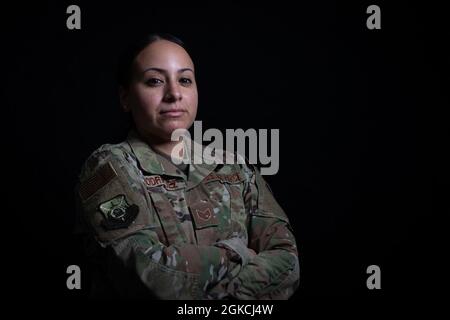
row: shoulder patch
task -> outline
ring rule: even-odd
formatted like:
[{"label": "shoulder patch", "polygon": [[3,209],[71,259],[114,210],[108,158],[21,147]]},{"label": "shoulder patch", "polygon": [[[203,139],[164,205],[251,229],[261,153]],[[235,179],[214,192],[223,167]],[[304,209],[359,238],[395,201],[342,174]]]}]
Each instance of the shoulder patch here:
[{"label": "shoulder patch", "polygon": [[125,195],[119,195],[99,205],[99,210],[104,214],[104,219],[102,222],[102,227],[106,230],[112,230],[116,229],[125,228],[129,226],[136,218],[139,212],[139,208],[136,204],[130,205],[127,201]]},{"label": "shoulder patch", "polygon": [[114,168],[110,162],[108,162],[99,168],[95,173],[95,174],[90,177],[84,181],[80,183],[79,192],[81,198],[83,202],[87,200],[100,189],[110,182],[114,178],[118,176]]}]

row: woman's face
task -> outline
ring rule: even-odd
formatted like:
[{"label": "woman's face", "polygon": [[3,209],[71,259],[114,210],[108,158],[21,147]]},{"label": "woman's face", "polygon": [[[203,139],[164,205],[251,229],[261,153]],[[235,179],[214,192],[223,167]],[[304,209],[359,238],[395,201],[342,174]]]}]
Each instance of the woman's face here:
[{"label": "woman's face", "polygon": [[196,116],[198,101],[198,96],[193,63],[189,55],[181,46],[166,40],[158,40],[149,45],[136,56],[134,63],[131,81],[128,89],[121,89],[121,98],[125,111],[131,111],[138,132],[146,137],[169,142],[173,131],[179,128],[188,129],[192,124]]}]

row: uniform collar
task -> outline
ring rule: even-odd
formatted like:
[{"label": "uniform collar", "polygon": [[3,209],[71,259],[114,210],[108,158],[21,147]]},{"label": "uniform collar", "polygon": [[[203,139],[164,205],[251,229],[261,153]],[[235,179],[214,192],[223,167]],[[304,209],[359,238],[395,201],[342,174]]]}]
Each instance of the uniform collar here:
[{"label": "uniform collar", "polygon": [[[141,168],[147,173],[155,175],[165,175],[181,177],[187,181],[187,188],[190,189],[197,185],[212,172],[217,166],[217,164],[205,164],[207,163],[195,164],[193,160],[189,166],[188,178],[172,163],[167,159],[156,152],[141,138],[137,131],[133,129],[128,133],[127,141],[138,161]],[[204,147],[191,139],[191,160],[202,155]]]},{"label": "uniform collar", "polygon": [[128,134],[127,141],[130,146],[132,151],[136,157],[139,163],[141,168],[148,173],[161,175],[167,173],[156,153],[152,150],[150,146],[141,139],[139,135],[135,130],[131,130]]}]

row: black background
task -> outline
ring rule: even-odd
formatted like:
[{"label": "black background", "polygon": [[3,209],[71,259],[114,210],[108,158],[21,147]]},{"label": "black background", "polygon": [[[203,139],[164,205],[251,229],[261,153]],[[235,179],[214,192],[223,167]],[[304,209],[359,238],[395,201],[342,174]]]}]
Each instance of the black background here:
[{"label": "black background", "polygon": [[[326,1],[286,6],[280,3],[268,5],[254,4],[246,7],[238,4],[182,5],[127,1],[120,4],[63,1],[56,3],[20,4],[3,12],[4,83],[4,169],[7,206],[2,210],[6,252],[4,262],[8,269],[6,275],[12,297],[77,300],[87,298],[90,274],[82,273],[82,290],[69,291],[66,287],[66,267],[74,263],[83,269],[86,265],[80,243],[72,234],[75,215],[73,190],[80,167],[88,155],[101,144],[118,142],[126,136],[127,121],[119,106],[114,66],[118,55],[131,34],[156,31],[173,33],[185,41],[195,62],[200,100],[197,120],[203,120],[203,128],[275,128],[280,129],[280,169],[278,175],[266,177],[279,202],[291,219],[298,243],[301,263],[301,285],[293,300],[315,296],[352,297],[389,296],[393,297],[428,296],[442,287],[446,269],[443,260],[449,250],[442,245],[446,227],[442,220],[448,213],[448,119],[446,110],[450,104],[447,85],[448,51],[444,48],[449,39],[443,8],[435,4],[367,2],[341,3]],[[372,3],[381,7],[382,30],[368,30],[366,9]],[[368,290],[366,268],[373,263],[381,267],[381,290]],[[81,30],[68,30],[66,9],[72,3],[81,7]]]}]

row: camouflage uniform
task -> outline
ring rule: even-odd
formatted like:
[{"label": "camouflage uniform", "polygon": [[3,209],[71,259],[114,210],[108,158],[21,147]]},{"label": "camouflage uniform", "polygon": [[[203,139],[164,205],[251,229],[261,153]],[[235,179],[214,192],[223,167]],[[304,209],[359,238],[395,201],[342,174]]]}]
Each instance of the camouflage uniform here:
[{"label": "camouflage uniform", "polygon": [[[93,259],[101,268],[101,276],[112,283],[119,295],[135,296],[139,285],[142,291],[157,299],[288,299],[293,293],[299,284],[299,265],[296,244],[288,218],[273,197],[261,175],[254,167],[242,164],[191,164],[187,175],[166,158],[154,152],[135,132],[131,131],[126,141],[115,145],[104,145],[95,151],[84,164],[76,190],[78,207],[84,226],[88,250]],[[131,274],[135,281],[125,280]]]}]

